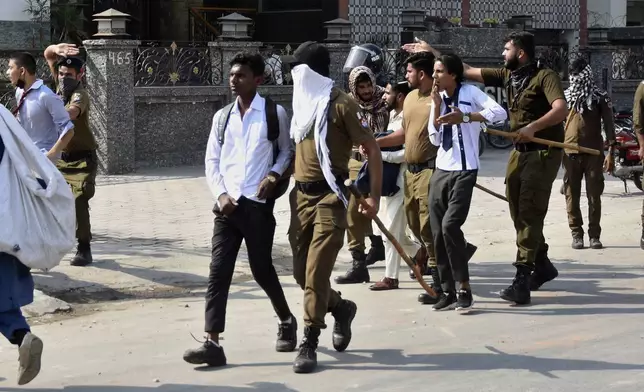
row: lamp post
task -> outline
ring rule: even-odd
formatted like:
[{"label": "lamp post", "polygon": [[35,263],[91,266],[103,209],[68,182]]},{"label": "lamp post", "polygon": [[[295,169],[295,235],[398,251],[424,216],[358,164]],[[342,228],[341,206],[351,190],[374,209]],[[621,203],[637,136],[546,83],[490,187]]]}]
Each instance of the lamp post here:
[{"label": "lamp post", "polygon": [[352,25],[350,21],[340,18],[336,18],[338,19],[331,20],[324,23],[325,28],[327,33],[327,37],[324,42],[337,43],[346,43],[350,42],[351,38],[351,31]]},{"label": "lamp post", "polygon": [[248,40],[252,37],[249,36],[249,28],[253,23],[252,19],[235,12],[217,19],[218,22],[221,27],[221,33],[220,38],[226,40],[226,39],[233,40]]},{"label": "lamp post", "polygon": [[111,8],[103,12],[93,15],[93,21],[98,22],[97,32],[93,37],[102,38],[124,38],[130,36],[127,32],[127,22],[129,21],[130,15]]}]

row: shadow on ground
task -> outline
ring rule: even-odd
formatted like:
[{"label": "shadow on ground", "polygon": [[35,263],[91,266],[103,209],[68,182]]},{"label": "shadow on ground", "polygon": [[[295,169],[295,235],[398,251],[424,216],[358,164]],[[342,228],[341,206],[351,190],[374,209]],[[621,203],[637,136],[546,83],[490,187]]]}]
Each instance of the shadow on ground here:
[{"label": "shadow on ground", "polygon": [[70,386],[59,388],[32,389],[2,388],[2,392],[16,392],[28,390],[35,392],[202,392],[243,392],[252,391],[275,392],[298,392],[297,390],[289,388],[285,384],[260,382],[249,384],[243,387],[217,386],[194,385],[184,384],[170,384],[160,385],[156,387],[139,387],[117,386]]}]

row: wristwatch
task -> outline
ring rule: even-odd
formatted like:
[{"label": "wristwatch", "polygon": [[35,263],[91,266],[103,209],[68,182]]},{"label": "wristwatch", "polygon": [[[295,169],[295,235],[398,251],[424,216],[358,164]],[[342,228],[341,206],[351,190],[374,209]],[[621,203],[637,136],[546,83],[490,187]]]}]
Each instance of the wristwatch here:
[{"label": "wristwatch", "polygon": [[277,179],[275,176],[269,174],[266,178],[273,184],[276,183]]},{"label": "wristwatch", "polygon": [[463,116],[463,123],[469,123],[470,121],[470,114],[468,113],[464,113]]}]

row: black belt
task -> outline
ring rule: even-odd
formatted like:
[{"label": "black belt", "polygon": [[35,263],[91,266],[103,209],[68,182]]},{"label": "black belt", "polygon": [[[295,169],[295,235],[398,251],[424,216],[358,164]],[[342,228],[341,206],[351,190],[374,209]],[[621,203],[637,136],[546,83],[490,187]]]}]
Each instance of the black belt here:
[{"label": "black belt", "polygon": [[430,169],[434,169],[435,167],[435,160],[433,159],[426,162],[420,163],[409,163],[407,166],[407,170],[412,173],[415,174],[422,172],[423,170]]},{"label": "black belt", "polygon": [[94,151],[89,150],[87,151],[81,151],[63,152],[60,159],[66,162],[74,162],[88,159],[92,159],[94,155]]},{"label": "black belt", "polygon": [[[308,195],[320,195],[333,192],[333,191],[325,179],[320,181],[308,182],[302,182],[296,181],[295,184],[296,189],[301,192]],[[344,181],[349,177],[345,176],[341,177],[336,176],[339,185],[342,190],[344,187]]]},{"label": "black belt", "polygon": [[526,143],[519,143],[514,145],[515,150],[519,152],[523,152],[542,151],[551,149],[556,150],[561,150],[561,148],[557,147],[553,147],[542,144],[530,142]]},{"label": "black belt", "polygon": [[362,154],[358,151],[352,151],[352,153],[351,158],[357,161],[362,162],[364,161],[364,158]]}]

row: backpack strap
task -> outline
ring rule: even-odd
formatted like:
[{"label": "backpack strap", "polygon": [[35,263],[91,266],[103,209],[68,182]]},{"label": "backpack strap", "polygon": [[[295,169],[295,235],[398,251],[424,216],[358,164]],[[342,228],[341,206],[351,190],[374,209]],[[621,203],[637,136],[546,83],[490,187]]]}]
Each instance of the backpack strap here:
[{"label": "backpack strap", "polygon": [[217,124],[217,133],[219,144],[223,146],[225,135],[225,131],[232,111],[236,102],[234,102],[227,105],[221,109],[221,114],[218,119]]},{"label": "backpack strap", "polygon": [[267,139],[272,142],[273,146],[273,165],[277,160],[279,153],[279,147],[278,142],[280,131],[280,127],[279,118],[277,112],[277,104],[269,97],[265,97],[265,111],[267,126]]}]

